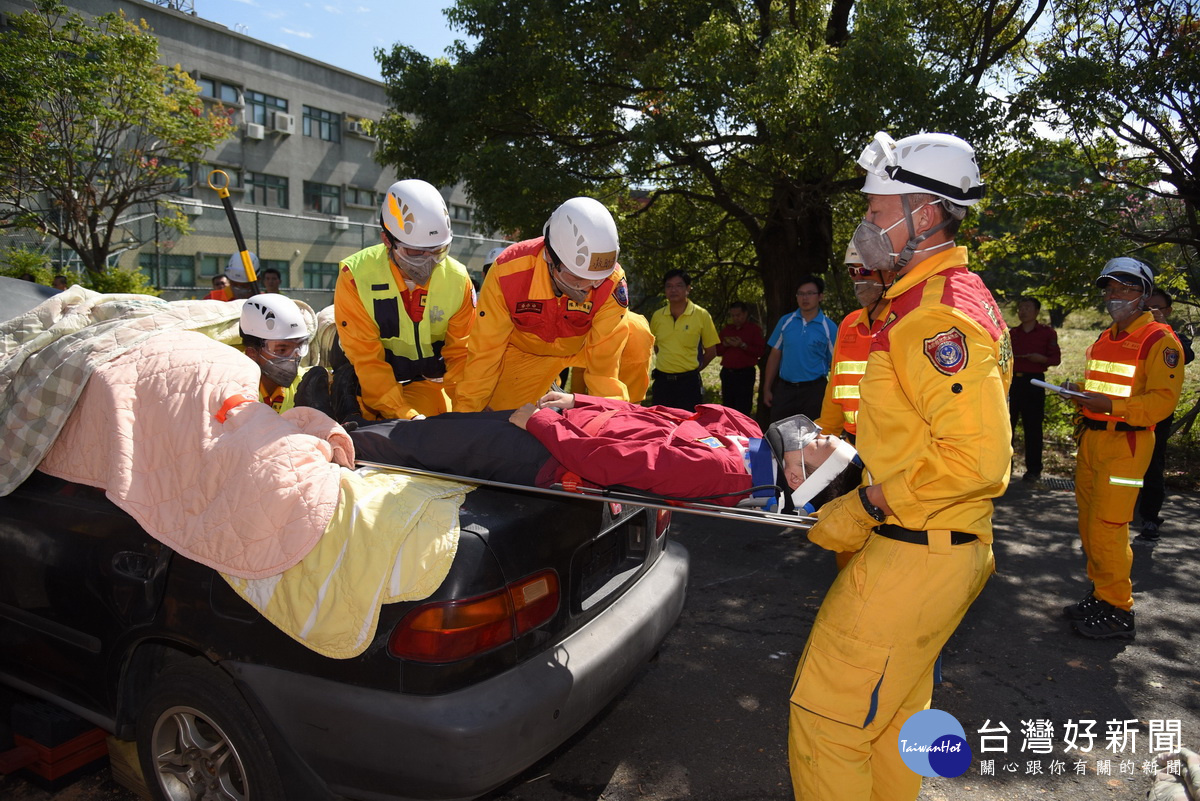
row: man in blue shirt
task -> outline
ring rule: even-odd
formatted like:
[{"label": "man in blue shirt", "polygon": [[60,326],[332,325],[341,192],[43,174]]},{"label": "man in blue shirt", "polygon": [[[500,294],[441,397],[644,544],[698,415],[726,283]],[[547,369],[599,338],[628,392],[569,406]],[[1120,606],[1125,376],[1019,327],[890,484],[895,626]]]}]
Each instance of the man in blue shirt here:
[{"label": "man in blue shirt", "polygon": [[770,423],[801,413],[813,420],[819,417],[832,359],[838,325],[820,311],[825,283],[819,276],[807,275],[801,277],[796,295],[798,309],[779,320],[768,341],[770,348],[764,375],[763,403],[770,408]]}]

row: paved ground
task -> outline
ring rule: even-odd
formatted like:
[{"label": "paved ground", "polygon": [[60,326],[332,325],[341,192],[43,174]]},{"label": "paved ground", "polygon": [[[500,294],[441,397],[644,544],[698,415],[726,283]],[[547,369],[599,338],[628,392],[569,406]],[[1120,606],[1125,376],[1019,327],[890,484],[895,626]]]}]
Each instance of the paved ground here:
[{"label": "paved ground", "polygon": [[[970,772],[957,779],[927,780],[921,796],[925,801],[979,800],[1131,801],[1144,798],[1151,779],[1143,774],[1150,721],[1179,721],[1184,745],[1200,743],[1200,608],[1196,603],[1200,577],[1200,496],[1170,496],[1166,508],[1171,520],[1160,546],[1136,549],[1134,571],[1139,633],[1136,642],[1092,642],[1071,634],[1059,608],[1084,592],[1083,560],[1076,541],[1073,493],[1016,481],[997,507],[997,573],[944,652],[944,683],[935,691],[934,705],[961,720],[976,755]],[[677,516],[678,538],[692,550],[692,577],[686,609],[657,659],[622,697],[573,740],[490,797],[487,801],[635,801],[672,799],[783,801],[792,798],[786,764],[787,692],[798,655],[833,570],[831,557],[808,543],[799,532]],[[0,800],[16,801],[130,801],[134,798],[99,775],[52,796],[11,779],[0,779]],[[1064,753],[1064,724],[1084,719],[1098,720],[1096,749],[1083,758],[1086,773],[1075,774],[1076,755]],[[1053,754],[1022,753],[1022,721],[1041,719],[1053,725]],[[1136,720],[1136,743],[1119,755],[1105,750],[1104,731],[1108,720]],[[980,754],[978,730],[989,720],[1010,728],[1008,752]],[[981,758],[994,759],[995,775],[980,775]],[[1110,759],[1111,775],[1097,773],[1101,758]],[[1055,773],[1054,760],[1064,763],[1065,773]]]}]

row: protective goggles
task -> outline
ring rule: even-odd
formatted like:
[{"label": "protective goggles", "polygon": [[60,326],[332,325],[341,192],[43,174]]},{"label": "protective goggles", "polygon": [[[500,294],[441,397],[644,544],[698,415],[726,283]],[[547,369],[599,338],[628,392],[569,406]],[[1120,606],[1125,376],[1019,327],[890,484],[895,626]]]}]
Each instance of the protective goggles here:
[{"label": "protective goggles", "polygon": [[864,278],[872,276],[875,271],[864,266],[852,265],[848,265],[847,270],[850,277],[855,278]]},{"label": "protective goggles", "polygon": [[307,354],[309,347],[307,340],[265,340],[258,351],[271,359],[276,359],[298,357],[302,358]]},{"label": "protective goggles", "polygon": [[881,178],[891,178],[893,171],[887,168],[898,168],[898,158],[896,154],[896,142],[885,132],[881,132],[875,134],[873,139],[862,152],[858,159],[857,163],[869,172]]}]

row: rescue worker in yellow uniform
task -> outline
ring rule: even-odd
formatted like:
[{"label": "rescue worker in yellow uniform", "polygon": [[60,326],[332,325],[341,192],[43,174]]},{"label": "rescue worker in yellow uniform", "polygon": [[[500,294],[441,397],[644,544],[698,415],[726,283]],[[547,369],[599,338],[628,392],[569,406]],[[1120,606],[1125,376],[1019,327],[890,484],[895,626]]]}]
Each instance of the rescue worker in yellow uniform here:
[{"label": "rescue worker in yellow uniform", "polygon": [[[652,359],[654,351],[655,339],[646,316],[627,309],[621,324],[627,329],[626,340],[619,359],[619,379],[625,385],[629,402],[640,403],[646,398],[650,385]],[[581,355],[577,355],[572,362],[571,382],[573,390],[584,394],[597,395],[596,390],[588,386],[586,369]]]},{"label": "rescue worker in yellow uniform", "polygon": [[298,405],[315,407],[329,414],[329,375],[324,367],[301,367],[300,362],[309,350],[310,329],[297,303],[291,299],[278,294],[263,293],[246,300],[241,311],[239,323],[245,354],[260,367],[260,399],[281,413]]},{"label": "rescue worker in yellow uniform", "polygon": [[[847,249],[844,260],[854,286],[854,293],[861,308],[850,313],[840,323],[834,346],[830,376],[823,399],[821,416],[816,422],[823,434],[840,436],[852,444],[856,442],[858,428],[857,419],[860,406],[860,383],[865,371],[873,334],[882,328],[888,303],[883,297],[885,284],[894,280],[894,273],[886,273],[865,267],[852,242]],[[842,569],[854,554],[849,552],[836,552],[835,557],[837,568]]]},{"label": "rescue worker in yellow uniform", "polygon": [[830,377],[823,400],[821,416],[816,422],[824,434],[841,435],[854,445],[857,432],[857,417],[860,404],[859,385],[865,370],[873,334],[882,328],[888,303],[883,297],[884,285],[894,279],[892,275],[865,267],[852,242],[847,248],[844,261],[853,282],[855,296],[861,308],[851,312],[841,321],[835,342]]},{"label": "rescue worker in yellow uniform", "polygon": [[463,379],[459,382],[455,410],[467,412],[518,408],[545,395],[565,367],[576,364],[586,367],[589,390],[598,397],[628,400],[628,392],[619,378],[620,359],[629,332],[622,322],[629,302],[624,273],[617,261],[619,244],[615,222],[607,209],[593,198],[575,197],[558,206],[544,226],[543,236],[513,244],[497,257],[483,285]]},{"label": "rescue worker in yellow uniform", "polygon": [[1108,261],[1097,280],[1113,323],[1087,350],[1082,397],[1071,397],[1082,413],[1075,479],[1079,531],[1092,586],[1080,602],[1063,608],[1077,633],[1092,639],[1133,638],[1135,634],[1131,574],[1133,556],[1128,534],[1138,494],[1155,445],[1155,423],[1172,414],[1179,400],[1184,372],[1182,347],[1169,325],[1157,322],[1144,305],[1153,289],[1153,273],[1147,265],[1133,258],[1121,257]]},{"label": "rescue worker in yellow uniform", "polygon": [[866,174],[867,211],[852,240],[866,268],[898,273],[885,295],[890,306],[880,332],[875,333],[862,382],[857,443],[871,483],[824,505],[808,538],[829,550],[855,552],[848,565],[838,573],[822,604],[801,657],[790,696],[789,758],[795,797],[801,801],[913,801],[920,792],[921,776],[907,767],[899,751],[898,735],[907,718],[930,705],[935,660],[993,570],[991,502],[1007,488],[1012,450],[1006,403],[1011,376],[1011,352],[1007,327],[989,290],[967,266],[967,250],[954,244],[954,235],[967,211],[983,194],[973,149],[964,141],[948,134],[919,134],[896,141],[881,131],[858,159]]},{"label": "rescue worker in yellow uniform", "polygon": [[395,182],[387,191],[380,211],[381,241],[342,260],[334,294],[334,312],[340,347],[350,364],[335,368],[335,384],[356,382],[361,414],[368,419],[407,419],[444,413],[452,407],[455,387],[465,367],[468,341],[475,317],[476,294],[465,267],[447,254],[453,236],[445,201],[435,187],[425,181],[410,179]]}]

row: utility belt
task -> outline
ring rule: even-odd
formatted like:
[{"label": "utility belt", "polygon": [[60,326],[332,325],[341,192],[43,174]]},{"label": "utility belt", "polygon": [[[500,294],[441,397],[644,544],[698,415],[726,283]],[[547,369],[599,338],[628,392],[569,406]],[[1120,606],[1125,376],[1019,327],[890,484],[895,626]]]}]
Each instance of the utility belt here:
[{"label": "utility belt", "polygon": [[1133,426],[1123,421],[1114,421],[1098,420],[1087,417],[1081,417],[1082,427],[1092,430],[1139,431],[1147,430],[1147,427],[1139,426]]},{"label": "utility belt", "polygon": [[781,384],[798,387],[811,385],[817,382],[827,381],[827,377],[821,377],[807,381],[795,382],[786,380],[780,377],[778,380]]},{"label": "utility belt", "polygon": [[699,369],[678,373],[667,373],[655,369],[653,372],[653,378],[657,380],[674,381],[693,376],[697,376],[701,373]]},{"label": "utility belt", "polygon": [[[928,546],[928,531],[916,531],[907,529],[894,524],[885,524],[875,527],[875,532],[881,536],[908,543]],[[977,535],[956,531],[950,531],[950,545],[957,545],[968,544],[978,540]]]}]

